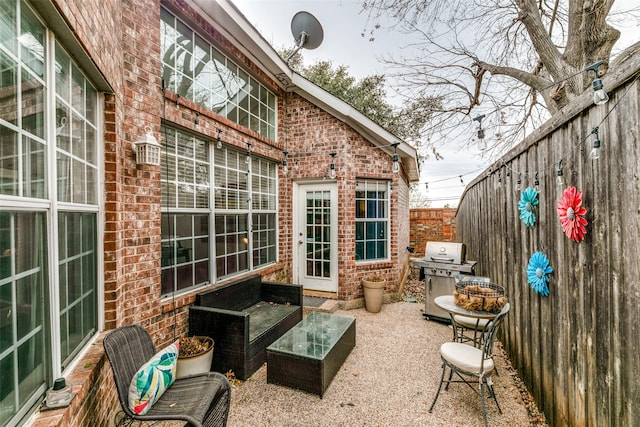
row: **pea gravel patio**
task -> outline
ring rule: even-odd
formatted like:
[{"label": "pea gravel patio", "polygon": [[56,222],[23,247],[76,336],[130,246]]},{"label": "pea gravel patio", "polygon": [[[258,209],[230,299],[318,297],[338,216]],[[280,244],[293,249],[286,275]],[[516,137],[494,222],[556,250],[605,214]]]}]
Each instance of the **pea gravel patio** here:
[{"label": "pea gravel patio", "polygon": [[[423,304],[405,302],[385,304],[380,313],[372,314],[363,309],[339,310],[333,314],[356,317],[356,345],[322,398],[308,393],[266,383],[266,366],[262,366],[248,381],[233,384],[228,426],[351,426],[483,426],[480,398],[472,389],[463,384],[453,384],[448,391],[443,390],[432,414],[427,411],[437,388],[441,371],[439,348],[442,343],[451,340],[452,332],[448,325],[425,320],[421,311]],[[499,414],[492,399],[487,400],[488,421],[490,426],[545,426],[544,421],[508,362],[498,343],[495,357],[499,375],[494,375],[494,385],[503,413]]]}]

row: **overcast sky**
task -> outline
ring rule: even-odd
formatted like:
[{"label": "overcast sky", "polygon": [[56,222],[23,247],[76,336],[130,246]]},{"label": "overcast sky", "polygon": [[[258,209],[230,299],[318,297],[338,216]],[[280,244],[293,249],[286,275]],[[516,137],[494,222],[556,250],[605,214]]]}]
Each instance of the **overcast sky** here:
[{"label": "overcast sky", "polygon": [[[362,36],[367,28],[367,15],[361,12],[361,1],[355,0],[232,0],[237,7],[272,46],[278,49],[285,47],[293,48],[296,44],[291,31],[291,19],[298,11],[308,11],[320,22],[324,32],[324,40],[318,48],[313,50],[301,50],[306,64],[312,64],[319,60],[331,60],[335,66],[342,65],[348,66],[351,75],[358,78],[385,72],[385,66],[379,62],[379,58],[389,53],[399,53],[409,40],[405,35],[380,30],[376,32],[374,41],[370,43],[368,35]],[[429,159],[422,164],[420,183],[429,182],[428,198],[432,200],[431,207],[441,207],[447,204],[455,208],[464,188],[460,178],[461,174],[464,184],[469,182],[482,171],[489,161],[480,157],[480,152],[474,147],[459,148],[467,141],[454,141],[440,151],[445,160]],[[640,22],[634,18],[623,29],[623,38],[617,45],[627,46],[640,40]],[[616,0],[616,7],[632,7],[639,0]]]}]

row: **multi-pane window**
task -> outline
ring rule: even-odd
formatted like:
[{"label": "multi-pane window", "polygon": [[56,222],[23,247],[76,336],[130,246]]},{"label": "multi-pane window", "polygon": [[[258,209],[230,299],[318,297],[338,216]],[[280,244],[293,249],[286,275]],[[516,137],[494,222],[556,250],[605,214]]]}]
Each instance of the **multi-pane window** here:
[{"label": "multi-pane window", "polygon": [[268,138],[275,139],[276,131],[276,96],[264,86],[169,12],[162,8],[161,15],[161,50],[162,76],[167,88],[181,96],[194,102]]},{"label": "multi-pane window", "polygon": [[58,377],[98,329],[98,218],[100,194],[98,186],[99,166],[97,116],[98,94],[71,57],[24,1],[7,0],[0,3],[0,175],[0,425],[17,425],[50,386],[51,379]]},{"label": "multi-pane window", "polygon": [[276,184],[277,166],[275,162],[253,156],[248,156],[246,152],[230,147],[217,148],[197,136],[166,126],[165,141],[162,156],[162,285],[163,295],[199,286],[229,276],[276,262]]},{"label": "multi-pane window", "polygon": [[362,261],[387,259],[389,248],[389,183],[385,181],[365,180],[358,180],[356,188],[356,239],[355,244],[356,260]]}]

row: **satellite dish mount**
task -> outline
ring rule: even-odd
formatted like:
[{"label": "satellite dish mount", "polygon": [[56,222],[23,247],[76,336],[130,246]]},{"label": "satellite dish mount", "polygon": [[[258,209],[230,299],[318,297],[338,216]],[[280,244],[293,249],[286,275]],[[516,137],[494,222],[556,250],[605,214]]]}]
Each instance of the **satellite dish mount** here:
[{"label": "satellite dish mount", "polygon": [[323,30],[321,25],[315,17],[306,11],[300,11],[293,16],[291,23],[291,30],[296,42],[296,45],[293,51],[284,59],[287,64],[290,60],[301,48],[314,49],[321,45],[323,38]]}]

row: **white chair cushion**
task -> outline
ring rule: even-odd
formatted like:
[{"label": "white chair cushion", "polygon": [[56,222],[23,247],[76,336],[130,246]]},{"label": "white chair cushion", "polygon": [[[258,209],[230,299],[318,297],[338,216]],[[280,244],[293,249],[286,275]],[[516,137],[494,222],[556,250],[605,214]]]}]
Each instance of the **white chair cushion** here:
[{"label": "white chair cushion", "polygon": [[[468,344],[453,342],[443,343],[440,349],[441,356],[448,362],[456,366],[465,371],[477,374],[480,374],[482,358],[482,350]],[[484,360],[484,373],[485,375],[493,371],[495,365],[491,357]]]},{"label": "white chair cushion", "polygon": [[459,325],[464,327],[468,329],[474,329],[483,330],[489,322],[489,319],[479,319],[465,316],[461,315],[454,315],[454,321]]}]

